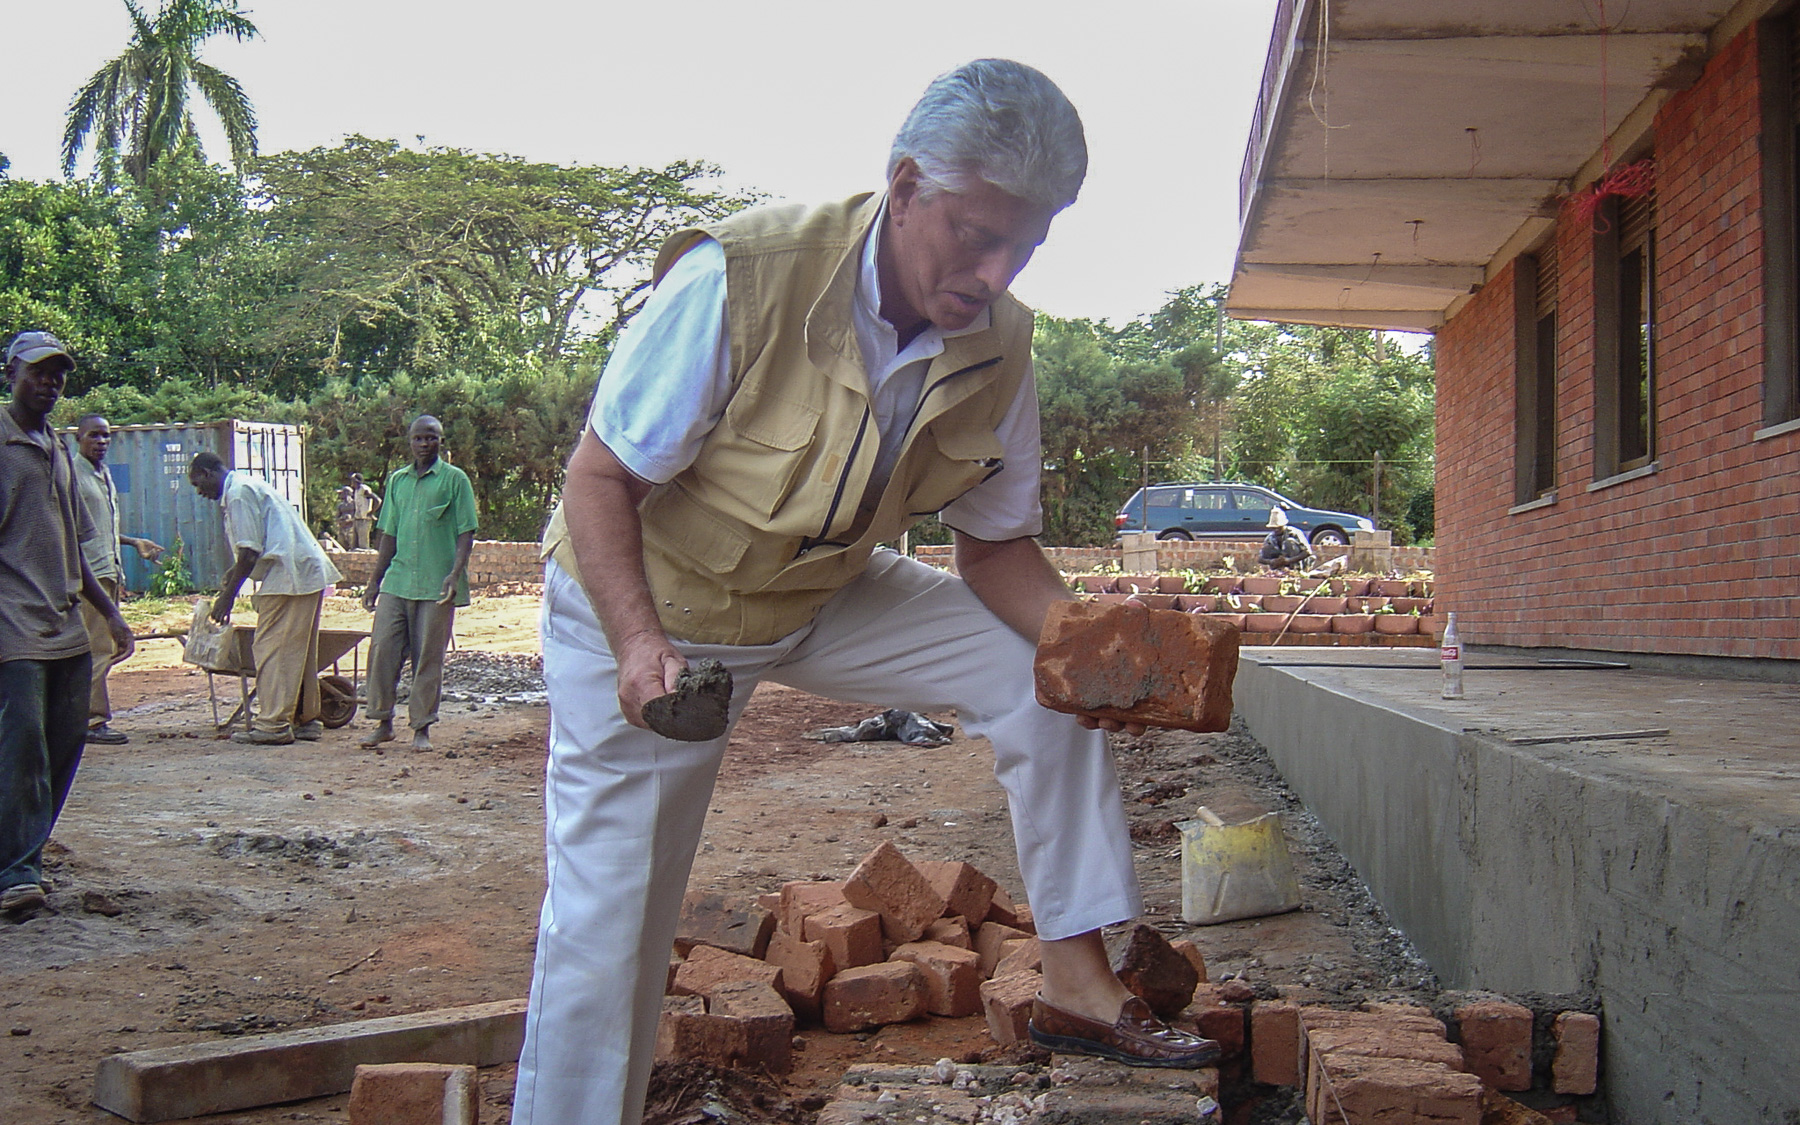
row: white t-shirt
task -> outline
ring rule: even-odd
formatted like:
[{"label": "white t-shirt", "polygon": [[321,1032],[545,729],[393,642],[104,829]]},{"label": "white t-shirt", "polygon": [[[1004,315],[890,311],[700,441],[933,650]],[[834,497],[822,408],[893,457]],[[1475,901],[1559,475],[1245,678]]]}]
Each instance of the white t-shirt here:
[{"label": "white t-shirt", "polygon": [[[724,249],[707,238],[688,251],[664,276],[640,312],[625,329],[599,381],[588,420],[593,432],[628,470],[650,483],[666,483],[693,463],[707,435],[717,424],[732,397]],[[853,309],[853,324],[870,379],[872,408],[882,439],[875,480],[886,481],[918,402],[930,361],[942,353],[946,336],[972,333],[989,327],[988,311],[961,332],[947,334],[931,325],[901,351],[894,328],[881,318],[876,236],[865,240]],[[1038,534],[1043,529],[1040,497],[1041,441],[1034,381],[1027,377],[996,431],[1003,446],[1005,468],[945,508],[939,517],[949,526],[981,540],[1000,541]]]}]

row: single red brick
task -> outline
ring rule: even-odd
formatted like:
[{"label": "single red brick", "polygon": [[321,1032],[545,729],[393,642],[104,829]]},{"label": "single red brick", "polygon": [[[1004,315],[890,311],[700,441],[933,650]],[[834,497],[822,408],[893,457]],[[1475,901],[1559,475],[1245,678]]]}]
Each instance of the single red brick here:
[{"label": "single red brick", "polygon": [[779,996],[765,985],[745,980],[721,984],[713,998],[675,997],[666,999],[657,1035],[656,1058],[660,1061],[698,1061],[720,1066],[761,1065],[778,1074],[791,1068],[793,1014]]},{"label": "single red brick", "polygon": [[1232,686],[1238,660],[1238,630],[1225,623],[1175,610],[1152,610],[1129,604],[1102,605],[1093,602],[1053,601],[1040,636],[1034,669],[1038,702],[1049,709],[1192,731],[1224,731],[1229,725],[1232,706]]},{"label": "single red brick", "polygon": [[690,995],[710,996],[717,985],[726,982],[749,980],[777,989],[781,982],[780,966],[707,946],[695,946],[677,971],[669,992],[677,996]]},{"label": "single red brick", "polygon": [[990,978],[1004,953],[1003,946],[1007,941],[1028,939],[1030,935],[1021,930],[994,922],[987,922],[974,935],[973,948],[980,958],[983,975]]},{"label": "single red brick", "polygon": [[1500,1001],[1480,1001],[1460,1006],[1454,1013],[1469,1072],[1480,1077],[1496,1089],[1506,1091],[1530,1090],[1531,1084],[1532,1012],[1521,1005]]},{"label": "single red brick", "polygon": [[756,904],[776,917],[778,925],[782,918],[781,897],[780,892],[772,892],[757,895]]},{"label": "single red brick", "polygon": [[1030,905],[1026,903],[1020,903],[1013,910],[1014,920],[1012,925],[1028,933],[1036,934],[1035,918],[1034,913]]},{"label": "single red brick", "polygon": [[841,882],[784,882],[780,892],[780,908],[778,914],[780,926],[796,937],[803,936],[805,919],[811,915],[831,908],[844,902]]},{"label": "single red brick", "polygon": [[916,865],[935,891],[946,902],[945,913],[971,919],[985,919],[998,884],[969,863],[958,861],[925,861]]},{"label": "single red brick", "polygon": [[1018,929],[1018,908],[1008,893],[997,884],[985,921],[996,923]]},{"label": "single red brick", "polygon": [[1299,1068],[1299,1013],[1296,1005],[1285,1001],[1256,1001],[1250,1009],[1250,1041],[1254,1079],[1260,1083],[1282,1086],[1297,1086],[1301,1084],[1301,1072]]},{"label": "single red brick", "polygon": [[695,946],[710,946],[749,957],[762,958],[776,924],[775,915],[759,906],[745,906],[716,893],[690,890],[684,897],[674,946],[684,957]]},{"label": "single red brick", "polygon": [[1043,977],[1035,972],[1022,972],[1014,974],[995,977],[979,986],[983,1011],[990,1034],[1002,1046],[1029,1041],[1028,1029],[1033,1000],[1041,989]]},{"label": "single red brick", "polygon": [[889,842],[883,841],[861,861],[844,884],[844,898],[853,905],[880,914],[884,936],[897,943],[916,941],[931,923],[944,914],[945,902],[921,873]]},{"label": "single red brick", "polygon": [[960,916],[946,916],[933,923],[926,931],[923,939],[967,949],[974,949],[972,936],[967,920]]},{"label": "single red brick", "polygon": [[1041,971],[1041,947],[1038,938],[1013,939],[1002,944],[1000,958],[990,975],[997,977],[1023,971]]},{"label": "single red brick", "polygon": [[938,1015],[957,1017],[975,1014],[982,1008],[979,989],[982,982],[979,957],[975,952],[933,942],[921,941],[902,944],[895,949],[889,960],[909,962],[917,966],[924,975],[927,992],[927,1010]]},{"label": "single red brick", "polygon": [[1156,927],[1141,923],[1136,925],[1124,937],[1109,941],[1112,969],[1127,989],[1144,1000],[1159,1017],[1166,1019],[1176,1017],[1192,1001],[1199,976],[1189,961],[1174,950]]},{"label": "single red brick", "polygon": [[1561,1012],[1553,1020],[1553,1031],[1556,1047],[1552,1068],[1552,1087],[1555,1093],[1581,1095],[1593,1094],[1597,1088],[1600,1022],[1596,1015],[1578,1012]]},{"label": "single red brick", "polygon": [[916,965],[902,961],[856,967],[838,972],[826,986],[823,1005],[823,1018],[826,1028],[835,1032],[852,1032],[886,1024],[903,1022],[923,1016],[926,1011],[927,989],[923,973]]},{"label": "single red brick", "polygon": [[809,942],[821,941],[827,946],[837,970],[878,963],[883,960],[882,932],[879,914],[840,902],[837,906],[806,917],[803,939]]},{"label": "single red brick", "polygon": [[1194,942],[1185,938],[1171,942],[1171,947],[1189,961],[1195,969],[1200,983],[1205,983],[1209,979],[1203,954]]},{"label": "single red brick", "polygon": [[1219,998],[1217,986],[1205,985],[1197,989],[1192,1002],[1181,1014],[1181,1018],[1190,1021],[1202,1036],[1220,1043],[1223,1057],[1231,1058],[1243,1053],[1246,1037],[1246,1013],[1244,1008]]},{"label": "single red brick", "polygon": [[475,1066],[432,1063],[359,1064],[355,1070],[347,1112],[349,1125],[474,1125],[478,1118],[480,1098]]},{"label": "single red brick", "polygon": [[1365,1028],[1344,1028],[1316,1029],[1308,1031],[1309,1046],[1316,1056],[1342,1055],[1375,1058],[1393,1058],[1438,1064],[1454,1070],[1464,1070],[1465,1056],[1460,1046],[1426,1033],[1413,1031],[1371,1031]]},{"label": "single red brick", "polygon": [[766,956],[767,962],[781,969],[779,990],[797,1014],[815,1020],[819,1018],[824,987],[836,969],[828,946],[822,941],[804,942],[782,930],[777,930],[770,941]]},{"label": "single red brick", "polygon": [[1309,1118],[1322,1122],[1429,1122],[1433,1125],[1481,1125],[1482,1084],[1477,1077],[1436,1064],[1409,1060],[1333,1054],[1322,1059],[1323,1080],[1308,1086]]}]

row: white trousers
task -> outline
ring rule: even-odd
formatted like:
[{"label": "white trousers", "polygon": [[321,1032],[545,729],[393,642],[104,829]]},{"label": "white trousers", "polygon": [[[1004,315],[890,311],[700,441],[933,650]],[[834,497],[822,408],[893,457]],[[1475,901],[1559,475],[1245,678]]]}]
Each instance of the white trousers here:
[{"label": "white trousers", "polygon": [[[642,1114],[670,952],[688,877],[727,737],[706,744],[674,742],[627,724],[618,710],[615,662],[580,584],[551,562],[547,565],[542,620],[544,669],[551,713],[546,789],[548,887],[542,910],[514,1108],[514,1125],[637,1125]],[[921,711],[955,708],[967,734],[992,741],[997,778],[1007,793],[1025,890],[1042,938],[1066,938],[1132,917],[1142,910],[1115,770],[1103,735],[1036,704],[1032,676],[1034,647],[990,613],[958,578],[883,550],[860,578],[827,603],[812,625],[768,646],[679,645],[690,661],[717,657],[734,676],[733,724],[763,678],[828,697]]]}]

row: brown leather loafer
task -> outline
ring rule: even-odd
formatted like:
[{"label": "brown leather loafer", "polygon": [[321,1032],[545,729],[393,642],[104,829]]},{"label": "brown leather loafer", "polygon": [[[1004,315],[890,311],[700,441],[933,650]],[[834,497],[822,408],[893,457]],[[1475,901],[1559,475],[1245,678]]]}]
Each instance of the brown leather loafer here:
[{"label": "brown leather loafer", "polygon": [[1222,1052],[1218,1043],[1160,1022],[1141,998],[1131,997],[1125,1004],[1116,1023],[1108,1025],[1047,1004],[1041,997],[1035,998],[1028,1030],[1033,1043],[1054,1051],[1102,1057],[1132,1066],[1172,1068],[1199,1068],[1217,1063]]}]

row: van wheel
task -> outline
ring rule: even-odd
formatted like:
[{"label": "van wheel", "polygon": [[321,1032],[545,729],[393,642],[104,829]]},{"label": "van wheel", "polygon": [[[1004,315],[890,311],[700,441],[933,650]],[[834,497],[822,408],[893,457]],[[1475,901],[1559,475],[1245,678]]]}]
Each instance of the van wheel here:
[{"label": "van wheel", "polygon": [[1179,528],[1170,528],[1159,533],[1157,537],[1160,540],[1169,540],[1192,541],[1192,536],[1186,530]]},{"label": "van wheel", "polygon": [[1337,547],[1348,546],[1348,540],[1344,532],[1334,527],[1325,527],[1317,530],[1311,538],[1311,543],[1318,547]]}]

